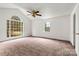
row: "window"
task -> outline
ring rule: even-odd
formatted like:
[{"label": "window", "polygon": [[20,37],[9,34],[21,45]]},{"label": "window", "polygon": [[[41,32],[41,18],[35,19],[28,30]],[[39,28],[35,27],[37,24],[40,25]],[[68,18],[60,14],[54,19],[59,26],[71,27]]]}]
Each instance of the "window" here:
[{"label": "window", "polygon": [[46,22],[45,25],[45,32],[50,32],[50,22]]},{"label": "window", "polygon": [[13,16],[10,20],[7,20],[7,37],[13,37],[22,35],[23,31],[23,22],[21,22],[19,18],[16,16],[17,17]]}]

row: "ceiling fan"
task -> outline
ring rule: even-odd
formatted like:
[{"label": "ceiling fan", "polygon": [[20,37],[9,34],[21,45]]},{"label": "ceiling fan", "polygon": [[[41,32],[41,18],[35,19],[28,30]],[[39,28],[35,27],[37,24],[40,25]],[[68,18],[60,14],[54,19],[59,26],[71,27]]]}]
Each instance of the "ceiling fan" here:
[{"label": "ceiling fan", "polygon": [[36,11],[37,10],[33,10],[31,11],[26,11],[29,13],[34,17],[38,16],[42,16],[41,13],[40,15],[38,10]]}]

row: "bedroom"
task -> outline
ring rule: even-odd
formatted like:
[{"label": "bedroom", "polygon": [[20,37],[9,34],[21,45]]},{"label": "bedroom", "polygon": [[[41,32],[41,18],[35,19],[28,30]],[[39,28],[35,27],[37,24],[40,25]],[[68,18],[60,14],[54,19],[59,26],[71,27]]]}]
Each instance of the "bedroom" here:
[{"label": "bedroom", "polygon": [[[79,33],[78,21],[79,23],[78,19],[79,9],[79,4],[75,3],[0,3],[0,35],[1,33],[0,38],[0,55],[25,55],[23,56],[28,55],[50,55],[48,56],[53,55],[51,56],[58,55],[62,56],[68,55],[68,56],[72,55],[74,56],[79,55],[79,45],[78,47],[79,41],[79,36],[77,35],[79,35],[78,31]],[[25,51],[27,52],[29,53],[25,53]],[[26,47],[27,46],[29,47]],[[54,52],[55,51],[57,52]]]}]

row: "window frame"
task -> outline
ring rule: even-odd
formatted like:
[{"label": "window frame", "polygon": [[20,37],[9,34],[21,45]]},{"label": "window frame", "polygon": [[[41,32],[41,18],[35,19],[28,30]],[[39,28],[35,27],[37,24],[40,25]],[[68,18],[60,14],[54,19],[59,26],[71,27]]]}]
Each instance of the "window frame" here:
[{"label": "window frame", "polygon": [[45,32],[50,32],[50,22],[46,22],[45,25]]},{"label": "window frame", "polygon": [[[7,21],[7,36],[8,38],[13,37],[19,37],[23,35],[23,22],[19,20],[10,19],[8,20]],[[15,24],[12,25],[12,21],[13,22],[17,22],[17,24],[16,28],[17,26],[17,32],[15,33],[19,33],[21,34],[17,34],[14,36],[15,35],[12,36],[11,32],[12,34],[12,30],[15,30],[14,27],[13,28],[13,29],[11,28],[13,27],[11,26],[15,26]],[[18,27],[20,31],[18,32]],[[20,25],[18,25],[19,24],[20,22]]]}]

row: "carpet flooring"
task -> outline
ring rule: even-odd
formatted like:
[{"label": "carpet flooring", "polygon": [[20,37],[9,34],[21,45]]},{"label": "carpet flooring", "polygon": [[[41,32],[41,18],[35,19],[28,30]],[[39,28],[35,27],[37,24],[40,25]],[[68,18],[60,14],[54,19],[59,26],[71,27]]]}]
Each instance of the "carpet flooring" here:
[{"label": "carpet flooring", "polygon": [[76,56],[76,53],[74,47],[72,47],[72,46],[69,42],[56,40],[51,39],[53,40],[49,39],[42,38],[30,37],[24,37],[26,38],[22,38],[8,41],[4,42],[1,42],[0,45],[0,56]]}]

